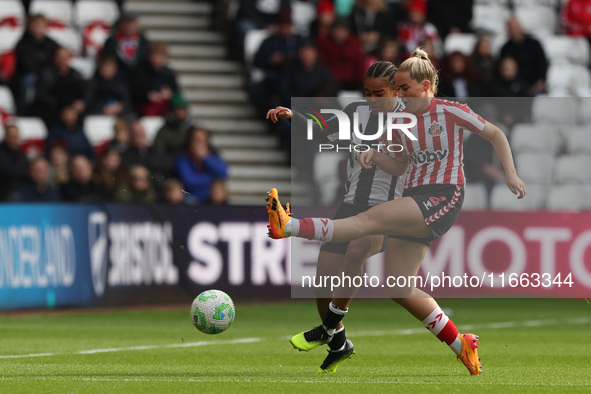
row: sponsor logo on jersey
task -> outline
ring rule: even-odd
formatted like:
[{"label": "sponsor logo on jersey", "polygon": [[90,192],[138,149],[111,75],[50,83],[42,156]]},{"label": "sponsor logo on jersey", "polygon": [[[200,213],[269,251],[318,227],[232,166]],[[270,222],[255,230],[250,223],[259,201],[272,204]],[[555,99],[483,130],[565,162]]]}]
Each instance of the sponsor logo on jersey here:
[{"label": "sponsor logo on jersey", "polygon": [[437,122],[433,122],[427,131],[429,135],[433,136],[437,136],[443,134],[445,131],[445,129],[443,125]]},{"label": "sponsor logo on jersey", "polygon": [[409,157],[412,161],[414,165],[419,165],[427,163],[431,163],[437,161],[442,161],[447,158],[448,154],[448,149],[440,150],[434,151],[426,150],[415,152],[409,155]]}]

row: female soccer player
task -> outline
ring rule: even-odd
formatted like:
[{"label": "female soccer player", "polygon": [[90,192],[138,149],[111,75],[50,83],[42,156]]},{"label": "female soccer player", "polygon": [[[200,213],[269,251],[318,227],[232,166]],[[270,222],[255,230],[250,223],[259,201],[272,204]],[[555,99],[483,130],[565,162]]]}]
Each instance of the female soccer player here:
[{"label": "female soccer player", "polygon": [[[335,219],[350,217],[365,211],[371,207],[400,196],[405,179],[404,176],[394,176],[374,166],[361,167],[353,150],[348,159],[346,190],[343,201],[335,215]],[[397,69],[391,62],[379,61],[372,64],[366,73],[364,83],[366,100],[351,103],[343,110],[351,119],[353,113],[358,112],[363,134],[375,135],[379,127],[379,113],[385,114],[389,112],[400,111],[402,107],[396,98],[397,92],[394,77]],[[351,277],[361,275],[364,261],[384,249],[386,237],[380,234],[367,236],[351,241],[336,243],[325,243],[321,246],[318,259],[316,276],[323,277],[342,273]],[[339,321],[334,333],[330,338],[325,329],[320,326],[308,332],[296,335],[290,341],[297,350],[307,351],[327,342],[330,350],[318,372],[334,372],[339,362],[351,356],[354,352],[353,344],[346,339],[344,326]],[[347,309],[357,289],[339,288],[332,294],[325,289],[318,289],[316,304],[321,319],[325,318],[331,302],[341,310]],[[267,118],[275,123],[280,118],[291,120],[293,129],[306,131],[306,119],[302,115],[283,106],[268,111]],[[333,142],[338,136],[338,122],[336,118],[327,119],[328,132],[313,128],[315,140],[319,142]],[[380,141],[362,141],[353,134],[353,141],[347,142],[373,144]]]},{"label": "female soccer player", "polygon": [[[407,112],[416,115],[417,123],[408,129],[417,140],[410,138],[400,130],[394,130],[394,134],[401,140],[406,149],[405,154],[392,157],[374,150],[363,154],[358,158],[364,169],[373,164],[392,174],[402,174],[409,170],[402,198],[382,203],[356,216],[337,220],[319,218],[291,219],[281,206],[275,189],[271,190],[268,198],[269,234],[273,239],[294,236],[330,242],[342,242],[373,234],[385,234],[390,236],[386,249],[387,275],[408,277],[416,275],[431,242],[449,230],[458,216],[464,197],[464,179],[462,159],[462,130],[468,130],[488,140],[493,146],[503,165],[508,188],[521,199],[526,193],[525,183],[517,176],[508,142],[501,130],[474,113],[465,105],[435,98],[437,86],[437,73],[425,52],[419,47],[399,68],[394,79]],[[410,284],[402,293],[396,293],[394,299],[425,325],[427,329],[448,345],[473,375],[480,375],[481,367],[477,352],[479,338],[473,334],[461,334],[432,297]],[[347,311],[332,305],[323,322],[328,334],[332,333]]]}]

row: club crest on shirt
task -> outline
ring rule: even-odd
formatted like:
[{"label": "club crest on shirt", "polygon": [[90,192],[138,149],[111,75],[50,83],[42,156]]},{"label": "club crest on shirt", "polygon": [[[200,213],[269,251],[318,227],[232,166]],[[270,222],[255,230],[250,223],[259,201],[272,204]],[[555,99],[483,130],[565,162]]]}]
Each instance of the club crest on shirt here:
[{"label": "club crest on shirt", "polygon": [[445,131],[445,129],[443,125],[437,122],[433,122],[430,126],[427,131],[429,135],[433,136],[437,136],[443,134]]}]

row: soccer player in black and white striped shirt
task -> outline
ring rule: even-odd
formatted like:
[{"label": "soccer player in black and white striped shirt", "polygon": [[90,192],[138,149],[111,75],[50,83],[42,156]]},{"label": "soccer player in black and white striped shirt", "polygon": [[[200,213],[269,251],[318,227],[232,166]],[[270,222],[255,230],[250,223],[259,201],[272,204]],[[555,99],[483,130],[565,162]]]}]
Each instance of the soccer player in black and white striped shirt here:
[{"label": "soccer player in black and white striped shirt", "polygon": [[[376,205],[401,196],[406,176],[393,176],[375,166],[368,169],[362,168],[358,161],[359,153],[352,148],[348,157],[347,174],[344,199],[333,219],[338,219],[354,216]],[[350,123],[365,135],[375,135],[380,128],[380,121],[387,119],[386,113],[400,111],[403,106],[396,98],[397,94],[394,77],[397,68],[390,62],[379,61],[373,64],[366,73],[364,84],[366,100],[349,104],[343,111],[351,120],[357,112],[358,124]],[[317,267],[317,278],[342,273],[351,277],[361,275],[365,260],[384,249],[386,237],[381,235],[371,235],[350,242],[334,243],[325,243],[321,246]],[[327,343],[330,349],[329,353],[320,368],[319,372],[334,372],[340,362],[350,357],[354,352],[353,344],[346,338],[344,327],[340,321],[338,326],[330,336],[321,325],[314,330],[294,336],[291,341],[292,345],[299,350],[307,351],[321,344]],[[329,289],[320,289],[326,293],[317,293],[317,306],[320,317],[324,319],[329,309],[347,310],[348,306],[357,290],[356,288],[339,287],[331,295]],[[300,131],[306,130],[306,117],[283,106],[268,111],[267,118],[277,123],[279,117],[292,120],[292,129]],[[314,140],[321,143],[338,143],[339,126],[336,116],[326,120],[327,132],[314,125],[313,132]],[[353,145],[365,144],[370,145],[380,144],[380,140],[361,140],[355,133],[351,133],[351,141],[343,141]]]}]

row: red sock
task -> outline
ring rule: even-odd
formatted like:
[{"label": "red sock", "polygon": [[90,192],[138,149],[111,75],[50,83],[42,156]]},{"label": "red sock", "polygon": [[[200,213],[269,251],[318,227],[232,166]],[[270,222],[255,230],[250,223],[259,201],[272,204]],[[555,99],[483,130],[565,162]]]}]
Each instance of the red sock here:
[{"label": "red sock", "polygon": [[455,325],[443,311],[438,305],[433,312],[426,318],[422,321],[426,328],[440,340],[448,345],[454,342],[456,338],[459,333]]},{"label": "red sock", "polygon": [[315,229],[313,221],[311,218],[305,218],[303,219],[295,219],[299,221],[300,228],[299,226],[299,231],[297,235],[299,237],[305,238],[309,240],[313,240],[315,236]]}]

